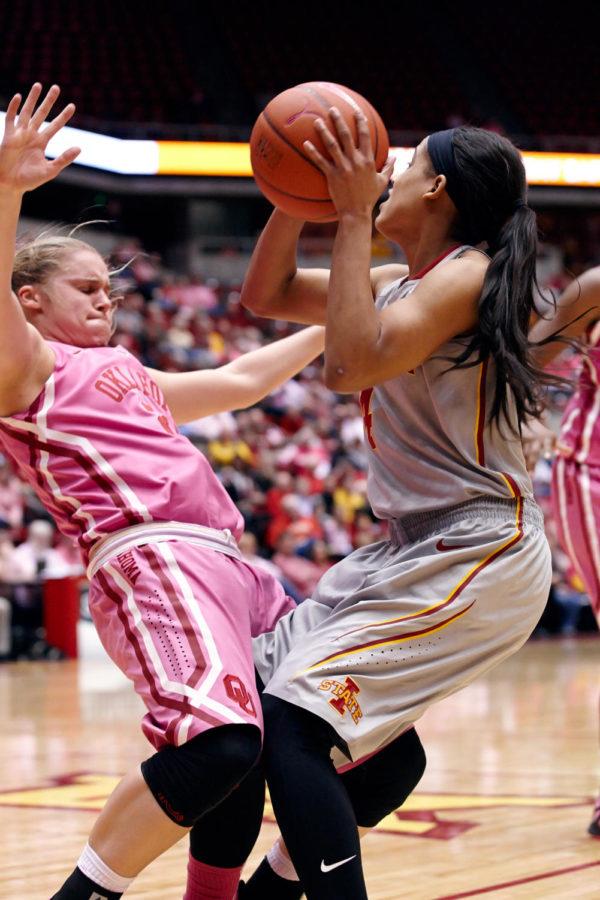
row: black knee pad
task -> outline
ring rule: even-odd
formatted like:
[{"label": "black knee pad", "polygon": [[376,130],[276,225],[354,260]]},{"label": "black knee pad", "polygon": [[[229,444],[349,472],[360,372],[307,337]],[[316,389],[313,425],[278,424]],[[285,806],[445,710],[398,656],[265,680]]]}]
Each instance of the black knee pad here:
[{"label": "black knee pad", "polygon": [[426,764],[426,754],[415,729],[411,728],[364,763],[342,774],[341,778],[350,798],[358,825],[365,827],[373,827],[388,815],[400,807],[418,784],[425,770]]},{"label": "black knee pad", "polygon": [[215,728],[198,735],[179,747],[167,746],[142,763],[141,770],[146,783],[160,807],[170,819],[182,827],[189,828],[205,813],[223,800],[242,780],[258,760],[261,749],[261,732],[255,725],[227,725]]}]

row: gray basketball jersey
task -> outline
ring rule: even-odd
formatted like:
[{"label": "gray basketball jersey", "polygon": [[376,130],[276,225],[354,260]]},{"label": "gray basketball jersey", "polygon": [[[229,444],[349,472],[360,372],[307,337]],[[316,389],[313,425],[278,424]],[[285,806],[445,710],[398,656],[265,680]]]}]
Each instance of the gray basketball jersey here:
[{"label": "gray basketball jersey", "polygon": [[[365,442],[369,458],[368,497],[375,514],[383,519],[397,519],[413,512],[444,508],[482,495],[510,499],[516,496],[532,497],[532,488],[519,439],[505,421],[500,429],[489,421],[495,375],[493,359],[467,369],[449,369],[451,362],[465,347],[452,339],[412,372],[404,374],[361,392],[360,401],[365,427]],[[376,308],[382,310],[406,297],[419,285],[420,277],[395,281],[376,297]],[[444,257],[437,265],[458,257],[471,247],[461,246]],[[512,394],[509,398],[510,424],[515,426],[518,420]]]},{"label": "gray basketball jersey", "polygon": [[[431,705],[458,690],[517,650],[531,633],[547,601],[551,578],[551,559],[541,513],[534,500],[519,441],[509,429],[517,421],[514,400],[502,431],[488,422],[494,378],[493,361],[465,369],[447,371],[451,363],[438,357],[457,355],[462,345],[452,340],[416,369],[361,394],[369,459],[369,498],[377,515],[390,520],[390,538],[358,549],[324,573],[311,598],[278,622],[274,631],[254,639],[254,661],[268,693],[311,711],[330,723],[340,737],[339,748],[355,761],[392,742]],[[417,278],[394,282],[376,300],[379,310],[404,299],[419,284]],[[444,258],[452,259],[469,249],[462,246]]]}]

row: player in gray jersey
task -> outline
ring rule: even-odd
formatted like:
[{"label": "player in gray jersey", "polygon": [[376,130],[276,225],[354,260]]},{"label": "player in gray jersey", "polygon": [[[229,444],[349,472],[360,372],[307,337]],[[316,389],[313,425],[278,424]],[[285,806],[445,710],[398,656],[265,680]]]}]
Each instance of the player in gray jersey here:
[{"label": "player in gray jersey", "polygon": [[509,141],[497,134],[465,126],[432,134],[419,145],[407,170],[396,177],[376,220],[376,229],[403,249],[409,264],[370,268],[373,207],[387,183],[392,167],[376,172],[366,119],[357,112],[357,140],[334,108],[328,121],[315,124],[329,158],[308,142],[304,145],[314,164],[324,172],[339,216],[331,270],[297,270],[295,252],[302,224],[275,210],[256,247],[241,299],[254,312],[276,318],[326,324],[325,376],[327,385],[337,392],[360,392],[369,462],[369,498],[375,512],[389,522],[389,539],[358,550],[324,574],[313,596],[255,643],[255,663],[265,686],[265,765],[277,820],[309,900],[354,900],[366,897],[355,818],[330,756],[356,760],[387,747],[432,704],[454,692],[516,651],[530,635],[546,603],[551,579],[550,555],[522,453],[519,425],[526,415],[539,413],[538,387],[545,379],[530,360],[527,330],[535,305],[536,221],[526,202],[526,176],[519,153]]}]

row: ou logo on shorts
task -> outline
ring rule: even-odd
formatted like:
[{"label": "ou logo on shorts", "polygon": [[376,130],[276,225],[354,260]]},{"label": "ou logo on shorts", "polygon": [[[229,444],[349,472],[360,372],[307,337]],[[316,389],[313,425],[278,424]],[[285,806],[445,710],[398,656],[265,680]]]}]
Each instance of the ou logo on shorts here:
[{"label": "ou logo on shorts", "polygon": [[228,673],[223,679],[226,691],[228,697],[239,705],[243,711],[256,717],[256,712],[252,697],[248,691],[245,685],[239,677]]}]

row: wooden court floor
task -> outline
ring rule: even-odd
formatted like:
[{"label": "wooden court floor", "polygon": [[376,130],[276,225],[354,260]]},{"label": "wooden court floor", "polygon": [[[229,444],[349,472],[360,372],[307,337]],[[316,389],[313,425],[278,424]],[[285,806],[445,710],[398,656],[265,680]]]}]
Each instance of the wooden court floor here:
[{"label": "wooden court floor", "polygon": [[[418,728],[428,753],[428,769],[415,795],[362,844],[370,899],[377,900],[448,900],[461,897],[524,898],[600,898],[600,841],[586,834],[593,798],[599,786],[598,715],[600,636],[529,642],[517,655],[475,684],[429,711]],[[0,737],[0,895],[3,900],[47,900],[73,866],[99,808],[119,776],[149,753],[138,726],[141,706],[129,686],[109,661],[98,655],[78,662],[19,663],[0,665],[1,730]],[[154,863],[138,878],[126,896],[132,900],[175,900],[182,897],[187,850],[183,843]],[[266,820],[248,868],[252,868],[272,842],[277,828]]]}]

